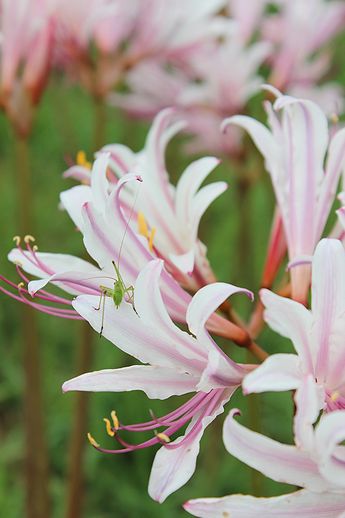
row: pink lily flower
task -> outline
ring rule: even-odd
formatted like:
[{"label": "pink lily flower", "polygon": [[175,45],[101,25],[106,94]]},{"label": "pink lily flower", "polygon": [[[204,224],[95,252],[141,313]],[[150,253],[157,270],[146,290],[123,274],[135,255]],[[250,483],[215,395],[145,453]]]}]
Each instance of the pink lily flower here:
[{"label": "pink lily flower", "polygon": [[32,112],[33,108],[39,101],[47,81],[51,58],[54,26],[52,15],[51,2],[47,0],[0,0],[0,23],[1,39],[0,62],[0,102],[18,131],[23,134],[27,134],[31,127]]},{"label": "pink lily flower", "polygon": [[[50,281],[71,295],[89,294],[99,297],[106,290],[111,291],[117,278],[114,266],[114,262],[120,271],[122,280],[126,288],[134,285],[139,273],[146,264],[157,257],[156,253],[150,249],[149,241],[133,229],[129,223],[129,216],[125,216],[126,205],[122,205],[121,198],[125,186],[130,182],[142,182],[142,178],[135,174],[124,175],[110,191],[107,177],[109,158],[103,153],[96,159],[91,176],[91,185],[77,186],[62,193],[61,200],[70,217],[82,233],[85,246],[88,253],[99,266],[95,266],[89,262],[70,255],[38,252],[36,247],[31,245],[31,236],[27,236],[25,242],[28,250],[23,250],[18,238],[18,246],[9,253],[9,260],[15,263],[24,283],[28,283],[28,293],[21,287],[18,295],[14,297],[44,312],[65,318],[80,318],[75,312],[65,307],[71,305],[71,300],[46,293],[43,289]],[[185,322],[187,309],[191,297],[164,268],[161,278],[163,297],[172,318],[180,322]],[[246,332],[219,315],[213,314],[207,327],[221,336],[228,336],[245,346],[248,341],[248,336]],[[23,274],[22,270],[41,279],[31,281]],[[35,296],[38,300],[51,302],[54,306],[41,304],[27,295]],[[0,290],[10,294],[4,287]],[[132,210],[127,206],[129,215]]]},{"label": "pink lily flower", "polygon": [[303,305],[295,301],[281,297],[265,289],[260,291],[261,299],[265,307],[264,318],[273,329],[293,342],[297,354],[274,354],[262,363],[255,372],[248,375],[242,384],[245,393],[272,391],[281,391],[299,389],[306,375],[312,376],[314,392],[318,395],[319,409],[328,412],[338,409],[345,409],[345,350],[343,345],[344,325],[343,318],[345,307],[345,252],[341,242],[334,239],[323,239],[317,246],[312,264],[312,297],[311,310],[306,309]]},{"label": "pink lily flower", "polygon": [[[306,378],[303,397],[299,397],[299,410],[295,418],[295,446],[286,445],[249,430],[238,423],[233,417],[240,411],[232,410],[224,423],[223,436],[224,443],[228,451],[243,462],[274,480],[298,486],[304,489],[281,496],[269,498],[257,498],[247,495],[232,495],[221,498],[210,498],[191,500],[183,506],[193,516],[204,518],[220,518],[226,516],[237,518],[255,518],[261,516],[285,518],[296,516],[306,518],[345,518],[345,470],[344,461],[345,447],[341,444],[345,437],[345,410],[339,410],[324,416],[314,429],[312,425],[318,417],[318,404],[313,397],[314,393],[308,386],[311,379]],[[303,413],[302,422],[296,424],[301,418]]]},{"label": "pink lily flower", "polygon": [[[270,129],[253,118],[239,115],[225,120],[222,125],[224,129],[233,124],[242,127],[249,133],[265,160],[265,166],[270,174],[277,202],[283,222],[290,262],[302,256],[309,256],[313,254],[316,245],[321,237],[334,200],[340,176],[344,168],[345,154],[345,129],[334,132],[330,140],[326,117],[316,104],[310,101],[298,99],[287,96],[279,96],[273,106],[269,103],[265,103]],[[291,268],[292,295],[294,299],[305,303],[310,281],[310,267],[306,265],[298,265]],[[283,112],[279,119],[275,112]],[[327,152],[327,160],[324,168],[325,153]],[[273,90],[278,95],[279,91]]]},{"label": "pink lily flower", "polygon": [[[243,293],[252,298],[251,292],[225,283],[216,283],[202,288],[193,298],[189,305],[186,318],[189,329],[193,336],[177,327],[170,318],[160,292],[160,277],[163,271],[163,261],[155,260],[147,264],[138,277],[134,289],[134,306],[124,301],[116,310],[112,300],[108,296],[105,300],[103,318],[99,309],[99,297],[90,295],[79,296],[73,303],[76,310],[99,332],[104,320],[103,335],[119,348],[145,364],[116,369],[109,369],[83,374],[64,383],[63,388],[64,392],[74,390],[101,392],[116,392],[142,389],[150,399],[165,399],[171,396],[196,392],[190,400],[177,409],[163,417],[152,417],[151,421],[125,426],[112,412],[113,424],[106,420],[108,434],[117,441],[118,447],[113,450],[101,448],[90,435],[90,443],[100,451],[107,453],[123,453],[140,449],[157,444],[163,444],[154,460],[149,483],[149,495],[160,503],[187,482],[194,472],[199,449],[199,444],[205,428],[223,411],[223,406],[240,384],[245,374],[255,366],[239,365],[228,358],[212,339],[205,328],[206,321],[222,302],[234,293]],[[155,432],[153,438],[137,444],[128,443],[121,438],[121,430],[136,432]],[[183,435],[170,442],[170,437],[186,424],[187,428]]]},{"label": "pink lily flower", "polygon": [[55,0],[56,33],[55,52],[55,64],[67,70],[72,77],[76,78],[95,96],[104,96],[119,81],[126,66],[122,63],[123,53],[122,49],[133,31],[139,6],[138,0],[129,0],[125,2],[121,0],[76,0],[72,2],[65,0]]},{"label": "pink lily flower", "polygon": [[[135,117],[150,118],[164,107],[173,106],[186,121],[185,132],[193,137],[187,145],[187,151],[193,153],[207,150],[213,153],[231,154],[239,150],[241,141],[239,132],[234,129],[230,138],[220,134],[219,127],[223,118],[242,110],[250,98],[258,92],[262,83],[257,71],[269,53],[269,45],[263,42],[254,44],[247,47],[240,38],[237,29],[227,20],[228,25],[221,42],[211,44],[198,50],[197,57],[189,60],[186,68],[177,67],[167,70],[165,64],[153,60],[138,64],[127,74],[127,83],[131,92],[124,94],[113,94],[109,97],[110,103],[119,106]],[[227,65],[231,61],[231,68]]]},{"label": "pink lily flower", "polygon": [[315,55],[333,36],[343,28],[345,17],[345,7],[343,2],[337,1],[313,0],[290,0],[281,2],[280,12],[276,15],[268,17],[263,24],[262,32],[263,38],[269,41],[275,46],[275,50],[272,54],[270,60],[272,71],[270,80],[277,88],[286,90],[297,84],[303,85],[307,84],[312,85],[324,75],[329,67],[329,58],[328,54]]},{"label": "pink lily flower", "polygon": [[[129,172],[137,172],[144,179],[138,194],[133,190],[127,189],[123,197],[129,218],[131,211],[135,230],[139,224],[139,231],[148,239],[149,249],[157,256],[164,259],[166,267],[183,286],[194,290],[203,285],[216,280],[206,258],[206,247],[199,241],[197,236],[200,219],[208,207],[227,187],[226,182],[217,182],[199,189],[203,181],[218,164],[219,160],[213,157],[204,157],[190,164],[182,174],[175,188],[170,182],[165,163],[165,149],[168,142],[184,125],[183,121],[175,121],[175,112],[169,108],[157,115],[148,134],[144,148],[141,152],[135,153],[125,146],[116,144],[106,146],[100,151],[110,153],[110,180],[103,176],[103,184],[102,189],[104,193],[109,193],[118,180]],[[77,165],[68,170],[66,176],[80,177],[81,167]],[[90,172],[84,168],[85,175]],[[86,193],[87,187],[82,188]]]}]

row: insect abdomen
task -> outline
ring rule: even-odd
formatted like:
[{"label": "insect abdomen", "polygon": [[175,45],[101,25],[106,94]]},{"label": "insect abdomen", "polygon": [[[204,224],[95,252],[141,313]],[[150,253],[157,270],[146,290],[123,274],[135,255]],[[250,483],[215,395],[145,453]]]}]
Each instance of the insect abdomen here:
[{"label": "insect abdomen", "polygon": [[123,299],[124,291],[123,293],[123,288],[120,281],[116,281],[114,284],[113,296],[113,300],[116,307],[117,308],[119,307]]}]

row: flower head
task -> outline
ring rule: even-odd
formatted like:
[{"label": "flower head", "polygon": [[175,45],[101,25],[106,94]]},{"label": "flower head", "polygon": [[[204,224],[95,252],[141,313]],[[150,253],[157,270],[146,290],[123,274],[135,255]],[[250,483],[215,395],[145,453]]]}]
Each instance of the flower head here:
[{"label": "flower head", "polygon": [[[118,347],[146,365],[135,365],[130,367],[87,373],[64,383],[63,390],[114,391],[143,390],[149,398],[158,399],[194,392],[190,400],[179,408],[163,417],[155,417],[144,423],[126,425],[118,420],[112,425],[105,419],[109,435],[117,441],[118,447],[113,450],[104,450],[91,438],[92,444],[98,449],[107,453],[121,453],[163,443],[154,460],[149,486],[150,495],[161,502],[171,493],[183,485],[194,472],[201,437],[205,428],[223,409],[224,404],[240,384],[245,374],[255,366],[237,364],[227,357],[212,339],[204,327],[209,317],[226,298],[235,293],[242,292],[251,297],[251,292],[223,283],[218,283],[203,287],[193,298],[187,310],[187,321],[191,335],[179,329],[171,320],[164,305],[159,286],[163,264],[160,259],[149,262],[139,275],[134,288],[134,305],[124,301],[116,310],[111,299],[107,297],[104,304],[104,317],[101,316],[98,296],[83,295],[78,297],[72,305],[98,332],[104,320],[103,335]],[[151,439],[137,444],[124,441],[121,436],[121,430],[139,433],[150,431],[155,433]],[[183,436],[171,441],[170,437],[186,424],[189,424]]]},{"label": "flower head", "polygon": [[345,409],[345,351],[343,342],[345,301],[345,252],[340,241],[332,239],[324,239],[317,246],[312,265],[312,297],[311,310],[306,309],[302,304],[279,296],[267,290],[261,290],[261,298],[265,308],[264,317],[268,324],[276,331],[292,340],[297,354],[274,354],[261,365],[255,372],[248,375],[243,384],[244,389],[247,393],[252,392],[275,391],[298,389],[307,375],[312,377],[314,389],[319,401],[319,408],[328,412],[338,409]]},{"label": "flower head", "polygon": [[[334,134],[329,141],[329,135],[326,116],[313,102],[280,95],[273,106],[269,103],[265,103],[270,129],[254,119],[246,116],[236,116],[224,121],[223,127],[234,124],[247,130],[265,159],[265,166],[270,174],[285,233],[290,261],[305,255],[312,255],[316,245],[321,237],[334,200],[340,176],[344,168],[345,154],[345,130],[341,129]],[[292,294],[293,298],[305,302],[310,280],[309,266],[304,265],[291,268]],[[327,152],[327,160],[324,167],[325,153]],[[277,116],[276,112],[281,112],[281,118]]]}]

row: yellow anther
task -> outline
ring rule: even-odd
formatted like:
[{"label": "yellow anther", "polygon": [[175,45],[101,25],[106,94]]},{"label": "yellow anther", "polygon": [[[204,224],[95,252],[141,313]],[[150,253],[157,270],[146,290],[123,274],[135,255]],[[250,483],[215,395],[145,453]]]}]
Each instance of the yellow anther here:
[{"label": "yellow anther", "polygon": [[153,243],[154,237],[156,233],[156,229],[154,226],[151,231],[150,236],[148,242],[150,251],[154,250],[153,249]]},{"label": "yellow anther", "polygon": [[113,423],[113,427],[114,425],[115,430],[118,430],[120,425],[119,422],[118,418],[115,411],[114,410],[111,412],[111,416]]},{"label": "yellow anther", "polygon": [[31,235],[27,235],[24,237],[24,241],[27,245],[28,244],[31,242],[35,242],[35,238]]},{"label": "yellow anther", "polygon": [[25,286],[24,282],[19,282],[21,283],[18,283],[17,287],[18,289],[22,289],[26,287]]},{"label": "yellow anther", "polygon": [[106,427],[106,431],[109,436],[114,437],[115,434],[114,430],[113,430],[109,419],[105,418],[103,418],[103,420],[105,423]]},{"label": "yellow anther", "polygon": [[20,236],[17,235],[13,237],[13,241],[15,242],[16,246],[19,246],[21,241],[21,240]]},{"label": "yellow anther", "polygon": [[137,220],[138,222],[138,230],[140,234],[147,238],[149,238],[149,234],[148,229],[146,222],[145,217],[143,213],[139,211],[138,214]]},{"label": "yellow anther", "polygon": [[330,114],[329,118],[331,123],[336,124],[340,123],[339,122],[339,116],[335,113],[331,113],[333,114]]},{"label": "yellow anther", "polygon": [[91,162],[88,161],[86,157],[86,153],[84,151],[80,150],[79,152],[78,150],[76,157],[76,161],[77,165],[82,166],[88,169],[91,169]]},{"label": "yellow anther", "polygon": [[331,398],[330,398],[333,402],[338,401],[336,400],[340,397],[340,393],[337,391],[336,391],[331,394]]},{"label": "yellow anther", "polygon": [[87,437],[91,445],[97,448],[101,447],[100,446],[95,440],[89,432],[88,431]]},{"label": "yellow anther", "polygon": [[20,267],[23,267],[23,264],[18,260],[16,260],[12,262],[14,263],[14,264]]},{"label": "yellow anther", "polygon": [[38,246],[36,245],[35,244],[32,248],[34,252],[38,251]]},{"label": "yellow anther", "polygon": [[160,432],[160,433],[155,432],[156,437],[161,441],[165,443],[169,443],[170,441],[169,435],[168,437],[165,433]]}]

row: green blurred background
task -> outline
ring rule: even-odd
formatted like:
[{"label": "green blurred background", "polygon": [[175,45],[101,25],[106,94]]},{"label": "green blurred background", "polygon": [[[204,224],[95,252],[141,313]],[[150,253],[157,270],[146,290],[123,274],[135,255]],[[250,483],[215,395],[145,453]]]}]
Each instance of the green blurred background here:
[{"label": "green blurred background", "polygon": [[[151,500],[147,493],[147,484],[155,448],[116,456],[101,454],[89,446],[86,437],[87,430],[105,447],[112,447],[111,438],[106,436],[102,420],[114,408],[123,422],[130,423],[147,419],[151,408],[156,415],[165,414],[182,401],[175,398],[162,402],[148,400],[143,393],[134,392],[121,394],[91,394],[89,424],[84,432],[86,446],[83,518],[136,517],[174,517],[187,515],[180,506],[186,499],[204,496],[221,496],[235,492],[275,495],[295,489],[266,479],[227,454],[221,439],[222,417],[210,426],[204,437],[195,475],[183,488],[160,505]],[[40,250],[83,255],[82,239],[66,214],[58,208],[59,193],[73,185],[72,181],[63,180],[61,173],[66,169],[66,159],[74,158],[79,149],[85,150],[90,159],[94,148],[94,106],[87,94],[75,85],[66,84],[58,77],[52,80],[40,106],[33,135],[30,142],[33,176],[35,235]],[[253,147],[249,167],[258,168],[259,180],[252,185],[244,200],[239,197],[238,172],[225,160],[210,177],[210,181],[225,179],[230,187],[209,209],[202,222],[200,234],[209,250],[209,258],[218,279],[253,289],[257,295],[274,205],[269,179],[264,171],[262,162]],[[76,375],[80,323],[38,314],[41,349],[45,418],[50,461],[50,488],[54,518],[65,516],[67,477],[69,457],[69,439],[72,425],[75,395],[61,393],[61,383]],[[0,294],[0,337],[1,349],[0,374],[0,502],[1,516],[16,518],[24,515],[23,439],[23,389],[22,346],[20,336],[20,308],[18,303]],[[0,272],[18,283],[15,270],[5,257],[13,245],[12,238],[18,231],[17,192],[18,182],[13,135],[5,116],[0,117],[0,217],[1,225]],[[291,416],[293,411],[291,394],[266,394],[262,396],[245,398],[238,392],[225,410],[238,406],[242,411],[241,422],[278,440],[291,443]],[[141,122],[131,121],[112,108],[106,111],[105,143],[120,142],[138,150],[142,147],[149,125]],[[94,353],[93,369],[108,368],[130,364],[131,360],[103,338],[95,334],[93,343]],[[175,183],[184,166],[193,159],[182,153],[181,141],[177,138],[168,149],[168,169]],[[282,352],[291,350],[291,344],[266,329],[257,341],[268,351]],[[339,82],[345,85],[341,49],[344,38],[337,38],[335,68]],[[224,347],[237,361],[246,361],[246,353],[225,342]],[[244,318],[250,312],[250,303],[240,298],[234,302]],[[258,97],[253,103],[254,110],[263,118]]]}]

